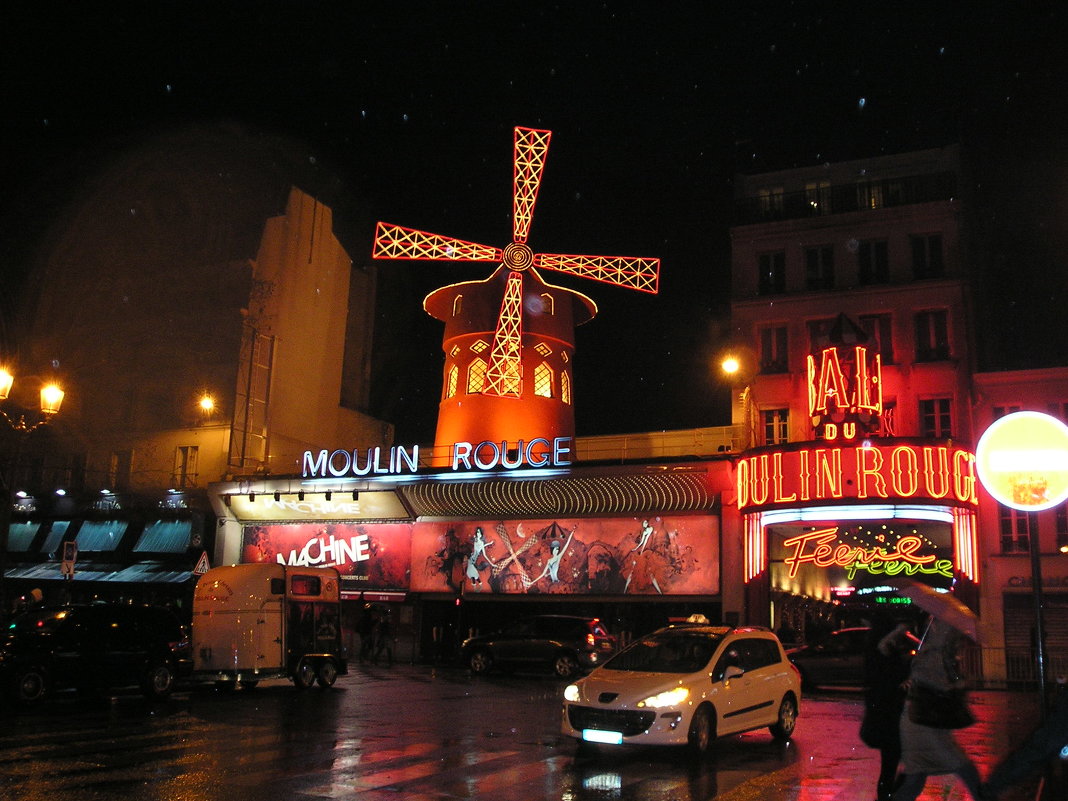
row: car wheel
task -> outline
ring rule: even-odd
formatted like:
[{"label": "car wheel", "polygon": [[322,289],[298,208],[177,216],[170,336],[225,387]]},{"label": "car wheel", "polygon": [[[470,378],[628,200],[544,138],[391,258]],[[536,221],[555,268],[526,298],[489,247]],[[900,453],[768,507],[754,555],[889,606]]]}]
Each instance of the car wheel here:
[{"label": "car wheel", "polygon": [[14,700],[20,704],[30,704],[38,702],[46,696],[48,691],[48,682],[47,675],[44,670],[34,667],[20,669],[15,675],[12,687]]},{"label": "car wheel", "polygon": [[175,681],[175,673],[169,664],[165,662],[158,662],[150,666],[143,678],[141,686],[143,694],[150,699],[163,699],[170,695],[174,687]]},{"label": "car wheel", "polygon": [[293,675],[293,682],[298,689],[306,689],[312,686],[316,678],[316,672],[314,664],[306,659],[301,659]]},{"label": "car wheel", "polygon": [[332,687],[336,680],[338,674],[337,667],[331,659],[325,659],[318,669],[317,680],[320,686],[325,689]]},{"label": "car wheel", "polygon": [[493,661],[488,651],[483,649],[479,649],[472,652],[468,658],[468,666],[472,673],[478,675],[485,674],[492,666]]},{"label": "car wheel", "polygon": [[688,731],[688,749],[697,756],[706,754],[715,738],[715,724],[712,711],[707,705],[701,705],[694,713]]},{"label": "car wheel", "polygon": [[560,653],[553,659],[553,670],[556,676],[563,678],[569,678],[577,672],[579,667],[577,660],[571,653]]},{"label": "car wheel", "polygon": [[787,694],[780,704],[776,723],[768,728],[775,739],[785,740],[790,738],[795,728],[798,712],[798,703],[792,694]]}]

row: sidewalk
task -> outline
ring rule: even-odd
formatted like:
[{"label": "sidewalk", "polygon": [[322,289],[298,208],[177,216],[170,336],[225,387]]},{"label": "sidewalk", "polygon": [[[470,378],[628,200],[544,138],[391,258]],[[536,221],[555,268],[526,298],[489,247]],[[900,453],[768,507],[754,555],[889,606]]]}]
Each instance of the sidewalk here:
[{"label": "sidewalk", "polygon": [[[971,707],[976,717],[976,724],[956,733],[957,739],[979,768],[980,776],[985,779],[1004,756],[1024,741],[1038,724],[1040,715],[1037,691],[1028,692],[1014,691],[976,691],[970,694]],[[922,799],[969,799],[968,795],[962,784],[953,775],[930,778]],[[1038,783],[1037,778],[1001,797],[1006,801],[1033,801]],[[947,785],[952,788],[947,796],[943,788]]]}]

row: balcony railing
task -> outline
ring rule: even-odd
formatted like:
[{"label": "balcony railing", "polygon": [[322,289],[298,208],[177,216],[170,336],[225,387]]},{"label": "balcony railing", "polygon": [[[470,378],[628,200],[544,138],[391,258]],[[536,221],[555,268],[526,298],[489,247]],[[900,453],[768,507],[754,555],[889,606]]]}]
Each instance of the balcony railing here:
[{"label": "balcony railing", "polygon": [[790,219],[818,218],[823,216],[873,210],[920,203],[951,200],[957,192],[957,176],[953,173],[932,174],[861,182],[802,191],[741,198],[736,202],[734,225],[755,224]]}]

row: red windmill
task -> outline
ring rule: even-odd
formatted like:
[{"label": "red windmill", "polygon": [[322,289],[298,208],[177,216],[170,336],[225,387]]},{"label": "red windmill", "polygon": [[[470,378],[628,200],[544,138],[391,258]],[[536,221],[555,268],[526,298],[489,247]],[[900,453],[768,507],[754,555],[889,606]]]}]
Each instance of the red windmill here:
[{"label": "red windmill", "polygon": [[507,451],[533,439],[574,436],[574,419],[571,395],[574,327],[593,318],[597,305],[580,293],[544,282],[537,270],[554,270],[654,294],[658,291],[659,259],[625,257],[533,253],[527,241],[552,132],[516,126],[514,133],[513,241],[503,249],[381,222],[377,224],[373,255],[377,259],[497,262],[501,264],[488,279],[450,285],[431,292],[424,301],[425,311],[447,324],[443,344],[446,356],[444,389],[438,419],[436,453],[455,442],[505,442]]}]

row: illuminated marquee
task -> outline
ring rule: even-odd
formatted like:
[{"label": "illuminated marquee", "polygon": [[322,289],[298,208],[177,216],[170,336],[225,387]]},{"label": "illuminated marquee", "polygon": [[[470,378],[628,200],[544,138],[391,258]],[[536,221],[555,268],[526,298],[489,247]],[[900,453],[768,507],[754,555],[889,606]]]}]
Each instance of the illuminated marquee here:
[{"label": "illuminated marquee", "polygon": [[968,450],[947,445],[931,445],[898,441],[892,444],[866,444],[778,449],[762,453],[753,452],[737,462],[736,485],[739,511],[746,512],[805,503],[854,500],[876,502],[894,499],[927,500],[941,504],[975,507],[978,503],[974,454]]},{"label": "illuminated marquee", "polygon": [[857,345],[851,351],[834,347],[825,348],[820,355],[818,370],[815,356],[807,356],[808,409],[813,426],[825,440],[853,439],[860,433],[865,433],[877,427],[883,412],[881,369],[881,356],[877,353],[872,354],[864,345]]},{"label": "illuminated marquee", "polygon": [[[566,466],[571,464],[572,437],[558,437],[551,439],[539,437],[526,442],[521,440],[516,443],[484,441],[479,443],[459,442],[452,444],[449,465],[453,471],[468,470],[487,471],[499,468],[513,470],[524,466],[533,468]],[[381,475],[415,474],[419,469],[419,445],[409,447],[397,446],[386,449],[379,447],[349,450],[341,449],[330,451],[323,449],[318,452],[304,451],[302,477],[307,478],[342,478]]]},{"label": "illuminated marquee", "polygon": [[847,579],[852,581],[859,570],[873,574],[914,576],[918,573],[953,578],[953,560],[939,559],[933,555],[920,555],[916,553],[923,545],[921,538],[912,535],[902,536],[896,544],[896,551],[889,552],[884,549],[859,547],[840,543],[833,545],[838,539],[838,527],[806,532],[783,541],[783,546],[794,550],[784,561],[789,568],[789,577],[795,577],[801,564],[810,563],[819,568],[841,567],[845,569]]}]

